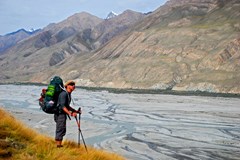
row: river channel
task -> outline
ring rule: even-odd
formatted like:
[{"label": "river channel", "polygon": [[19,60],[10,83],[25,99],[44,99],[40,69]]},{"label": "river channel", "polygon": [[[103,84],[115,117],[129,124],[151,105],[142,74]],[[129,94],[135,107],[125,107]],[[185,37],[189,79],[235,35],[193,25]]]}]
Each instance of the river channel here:
[{"label": "river channel", "polygon": [[[124,93],[118,94],[105,91],[92,91],[78,88],[71,94],[74,101],[73,107],[77,109],[81,107],[83,112],[81,116],[81,129],[85,140],[88,145],[116,153],[130,160],[184,160],[224,160],[228,159],[235,160],[240,160],[240,98],[220,97],[186,96],[157,94],[138,94]],[[43,134],[54,137],[55,123],[53,120],[53,115],[47,114],[40,110],[38,104],[38,99],[43,86],[27,85],[0,85],[0,106],[12,113],[17,118],[32,128]],[[78,142],[78,131],[76,123],[74,119],[67,121],[67,134],[64,138]]]}]

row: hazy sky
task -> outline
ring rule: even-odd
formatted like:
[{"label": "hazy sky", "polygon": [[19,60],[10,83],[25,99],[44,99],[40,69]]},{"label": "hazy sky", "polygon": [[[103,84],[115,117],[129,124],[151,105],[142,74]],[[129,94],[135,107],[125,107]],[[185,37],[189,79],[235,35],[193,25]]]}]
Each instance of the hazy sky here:
[{"label": "hazy sky", "polygon": [[32,28],[36,29],[45,27],[50,23],[55,23],[59,22],[76,13],[84,11],[96,16],[100,18],[105,18],[110,11],[114,11],[115,13],[119,14],[128,9],[136,11],[145,13],[151,11],[153,11],[165,3],[168,0],[35,0],[0,0],[0,24],[1,22],[0,31],[0,35],[4,35],[22,28],[29,30]]}]

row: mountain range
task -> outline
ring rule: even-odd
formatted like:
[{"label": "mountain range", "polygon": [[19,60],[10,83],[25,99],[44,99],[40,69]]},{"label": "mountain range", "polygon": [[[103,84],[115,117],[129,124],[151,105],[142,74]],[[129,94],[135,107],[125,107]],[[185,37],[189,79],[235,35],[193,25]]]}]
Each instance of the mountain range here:
[{"label": "mountain range", "polygon": [[40,29],[35,30],[27,31],[24,29],[20,29],[15,32],[10,33],[5,35],[6,36],[0,36],[0,54],[4,52],[9,48],[10,48],[16,44],[20,41],[40,31]]},{"label": "mountain range", "polygon": [[60,75],[64,80],[73,79],[81,86],[123,88],[154,89],[189,91],[202,91],[218,93],[240,93],[240,11],[240,0],[171,0],[154,11],[147,14],[140,13],[128,10],[118,15],[108,19],[101,19],[86,12],[78,13],[57,24],[51,24],[34,34],[17,42],[2,53],[0,57],[0,79],[1,83],[23,82],[33,82],[48,83],[50,78],[54,75]]}]

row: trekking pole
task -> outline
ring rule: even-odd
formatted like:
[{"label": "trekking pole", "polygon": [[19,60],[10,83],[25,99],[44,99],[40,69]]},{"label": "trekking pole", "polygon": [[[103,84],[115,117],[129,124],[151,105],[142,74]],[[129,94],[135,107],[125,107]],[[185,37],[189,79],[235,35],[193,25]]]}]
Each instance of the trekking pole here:
[{"label": "trekking pole", "polygon": [[76,115],[75,117],[78,127],[79,132],[78,135],[78,148],[80,145],[80,135],[82,137],[83,143],[86,150],[87,151],[88,151],[87,148],[83,135],[80,127],[81,111],[81,108],[78,109],[79,114],[79,118],[78,120]]},{"label": "trekking pole", "polygon": [[[78,123],[79,124],[78,127],[79,125],[78,130],[79,128],[78,137],[78,147],[80,147],[80,137],[81,139],[80,134],[80,130],[81,132],[80,125],[80,117]],[[79,107],[78,112],[80,116],[81,111],[81,107]]]},{"label": "trekking pole", "polygon": [[78,127],[79,132],[78,133],[78,147],[80,147],[80,125],[77,119],[77,116],[75,116],[75,117]]}]

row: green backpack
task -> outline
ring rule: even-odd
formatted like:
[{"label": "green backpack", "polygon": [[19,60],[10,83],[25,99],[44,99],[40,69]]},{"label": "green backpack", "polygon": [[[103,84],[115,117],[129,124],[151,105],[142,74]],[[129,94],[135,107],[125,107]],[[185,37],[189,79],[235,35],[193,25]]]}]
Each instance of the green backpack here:
[{"label": "green backpack", "polygon": [[47,89],[42,89],[42,91],[41,96],[39,100],[39,104],[42,110],[47,113],[49,114],[53,114],[57,112],[58,110],[57,104],[58,102],[58,98],[59,94],[63,91],[64,87],[63,84],[63,80],[58,76],[56,76],[51,79]]}]

